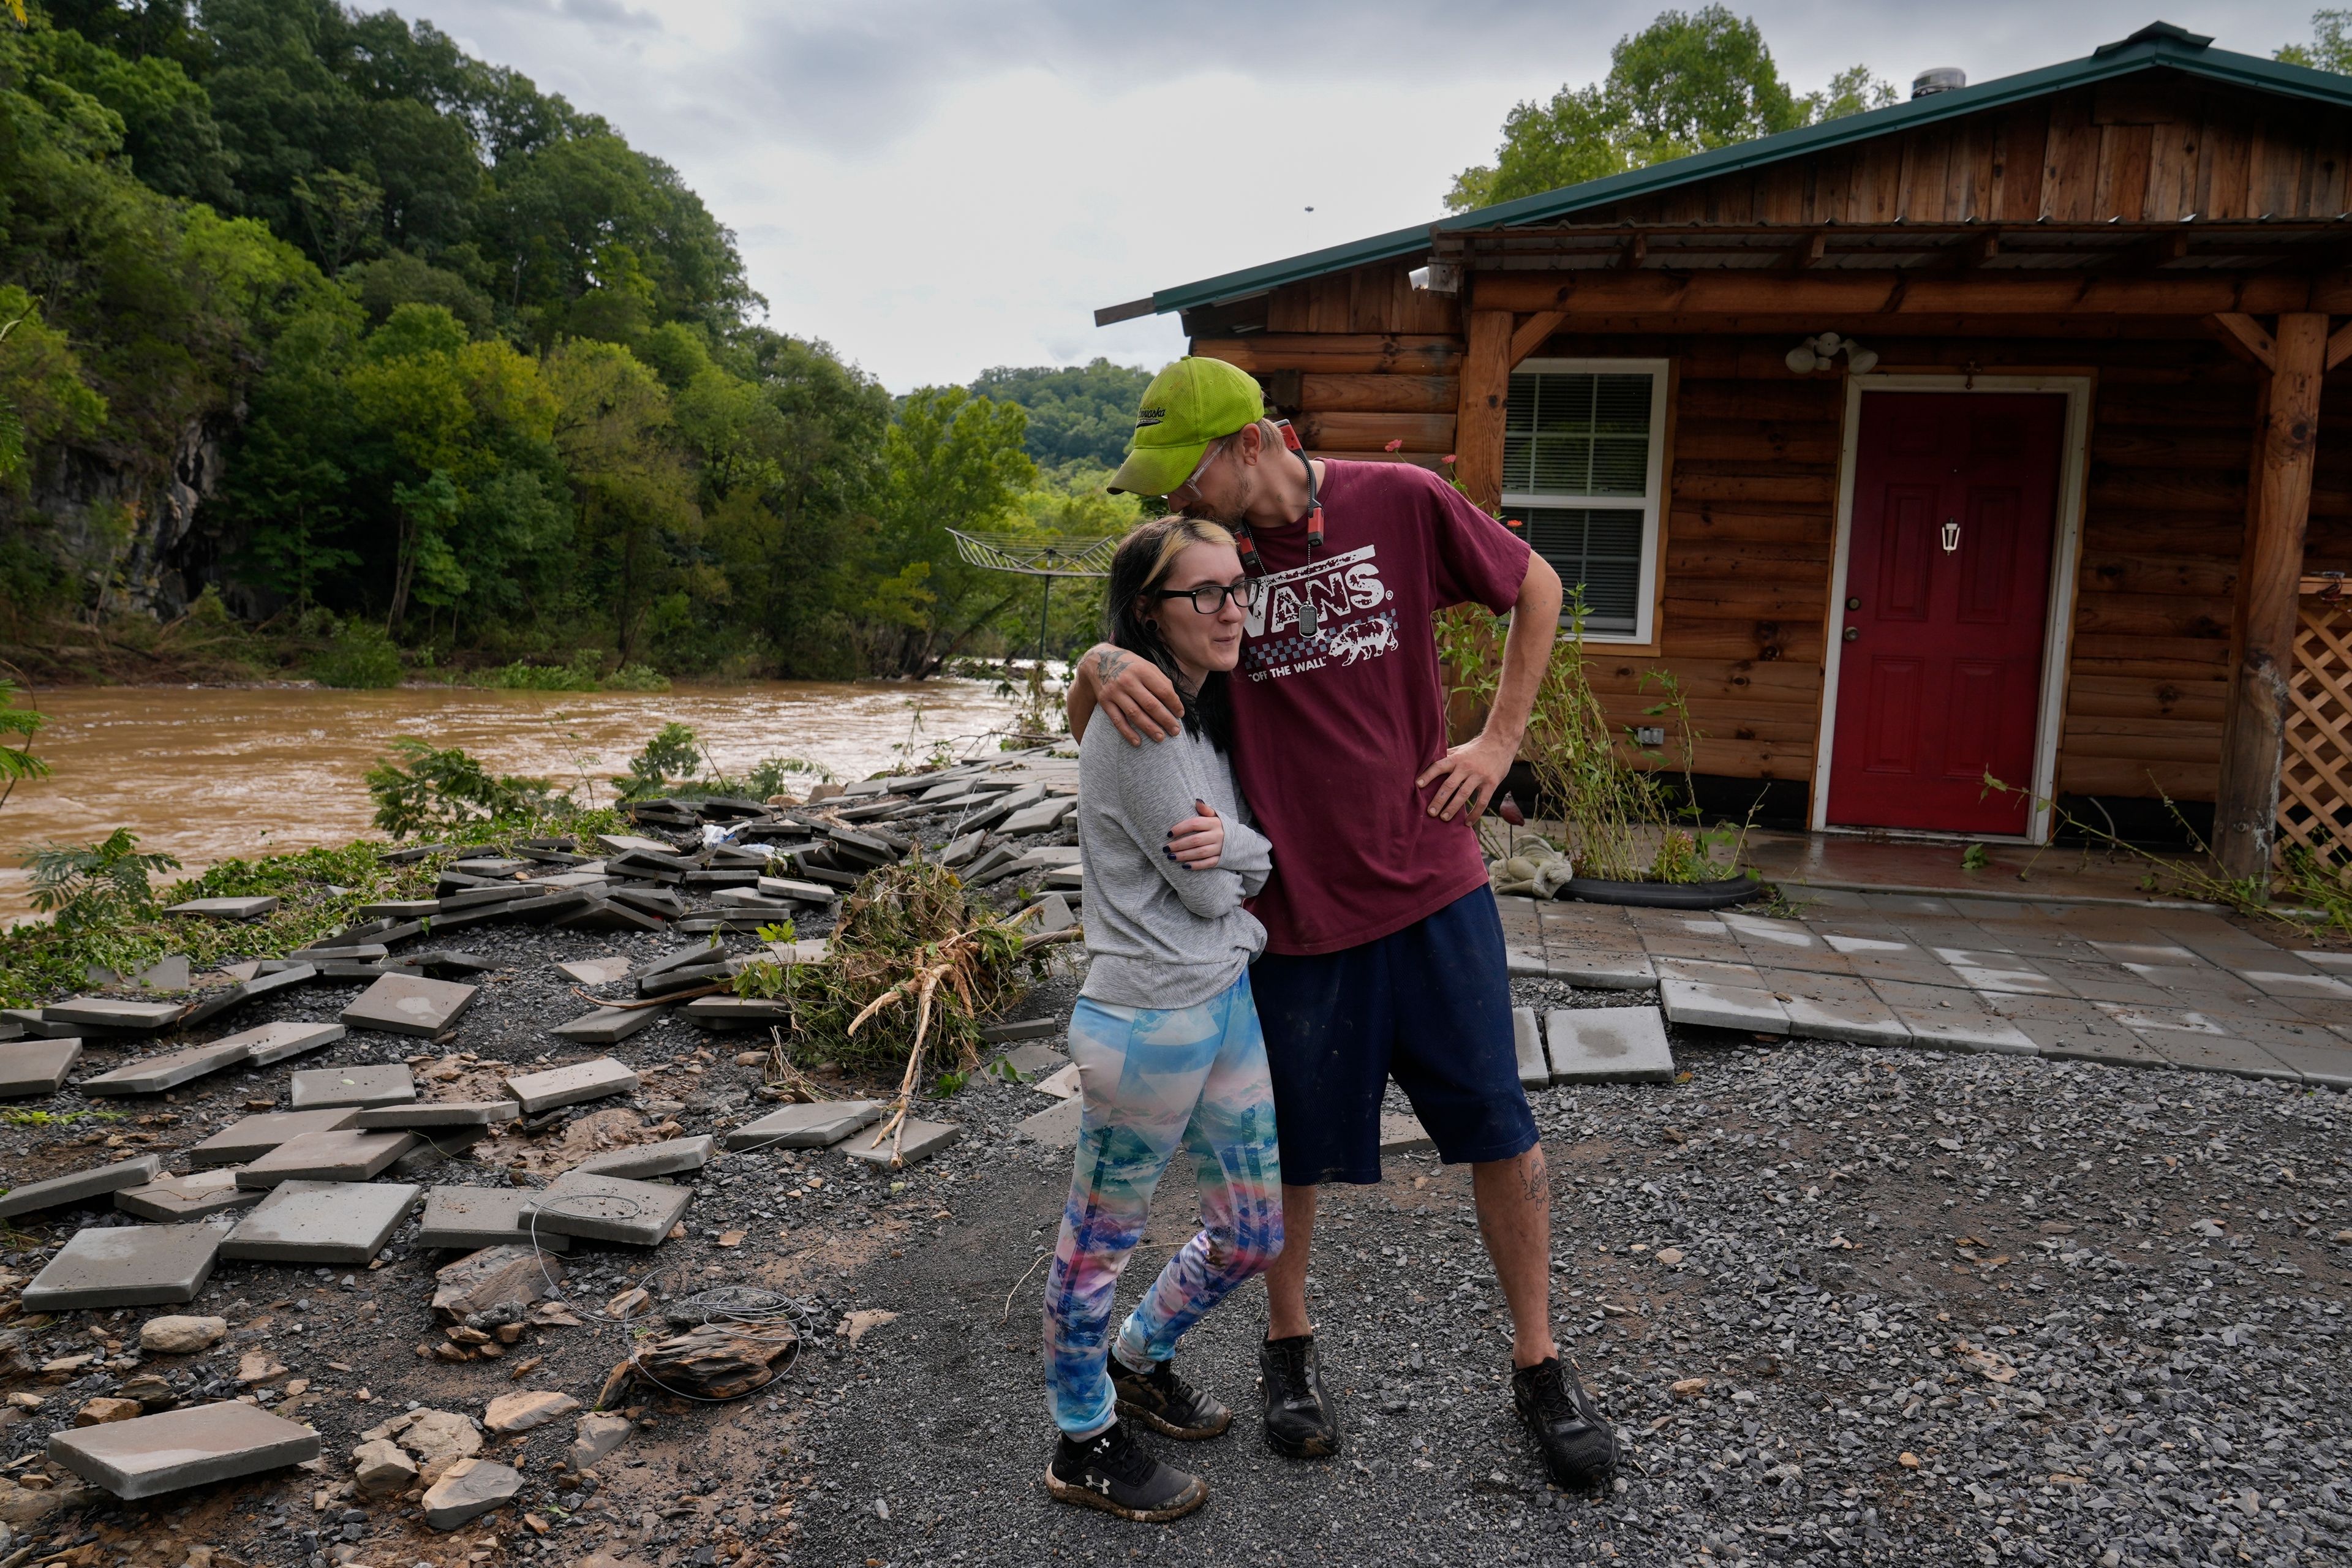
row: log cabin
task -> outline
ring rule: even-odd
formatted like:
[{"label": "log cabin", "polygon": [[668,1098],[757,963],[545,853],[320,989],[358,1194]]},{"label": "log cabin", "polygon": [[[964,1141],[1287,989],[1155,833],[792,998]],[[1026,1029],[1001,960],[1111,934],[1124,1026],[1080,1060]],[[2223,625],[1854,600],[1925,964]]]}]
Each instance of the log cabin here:
[{"label": "log cabin", "polygon": [[[1315,456],[1431,466],[1508,521],[1580,591],[1586,650],[1614,719],[1640,721],[1644,671],[1671,669],[1688,696],[1704,800],[1822,830],[2048,840],[2063,809],[2146,836],[2184,812],[2235,876],[2271,865],[2284,821],[2352,848],[2344,699],[2317,720],[2318,784],[2281,758],[2298,715],[2295,642],[2322,588],[2332,609],[2352,559],[2352,439],[2321,439],[2323,390],[2352,351],[2352,79],[2225,51],[2162,23],[2078,59],[1970,86],[1931,72],[1909,101],[1191,283],[1097,312],[1097,323],[1177,311],[1192,349],[1251,371]],[[1987,794],[1988,773],[2025,791]]]}]

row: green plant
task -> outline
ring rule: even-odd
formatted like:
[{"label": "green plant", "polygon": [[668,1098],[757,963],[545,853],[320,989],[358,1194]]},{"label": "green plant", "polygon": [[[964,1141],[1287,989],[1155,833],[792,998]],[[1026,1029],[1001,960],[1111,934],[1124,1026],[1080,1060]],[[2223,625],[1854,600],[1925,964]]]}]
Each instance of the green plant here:
[{"label": "green plant", "polygon": [[[29,741],[44,724],[46,717],[36,709],[17,705],[18,689],[13,682],[0,677],[0,737],[14,736]],[[48,775],[48,763],[33,754],[29,747],[0,742],[0,805],[5,805],[17,781]]]},{"label": "green plant", "polygon": [[1964,848],[1960,860],[1962,870],[1974,873],[1987,869],[1992,864],[1987,845],[1979,842],[1969,844]]},{"label": "green plant", "polygon": [[787,919],[782,921],[766,923],[757,928],[756,935],[761,942],[790,944],[796,941],[796,925],[793,920]]},{"label": "green plant", "polygon": [[567,666],[535,665],[523,660],[477,674],[471,683],[490,689],[570,691],[595,691],[600,688],[593,667],[583,669],[578,661]]},{"label": "green plant", "polygon": [[373,623],[353,619],[335,625],[328,646],[312,658],[309,667],[311,677],[324,686],[336,689],[366,689],[397,687],[404,672],[399,652],[387,633]]},{"label": "green plant", "polygon": [[767,757],[756,763],[743,781],[745,793],[758,800],[786,793],[789,779],[804,779],[811,783],[838,783],[835,772],[821,763],[796,757]]},{"label": "green plant", "polygon": [[968,1070],[949,1070],[940,1074],[933,1083],[933,1093],[940,1098],[950,1097],[961,1091],[967,1084],[970,1076]]},{"label": "green plant", "polygon": [[58,928],[69,931],[83,931],[143,913],[154,906],[151,878],[157,871],[178,868],[181,863],[168,853],[139,851],[137,837],[126,828],[118,828],[103,841],[81,847],[48,845],[34,851],[26,863],[32,873],[31,901],[37,910],[52,914]]},{"label": "green plant", "polygon": [[625,802],[664,794],[671,779],[691,779],[702,756],[698,742],[690,727],[670,721],[627,763],[627,773],[611,780]]},{"label": "green plant", "polygon": [[34,1110],[11,1109],[0,1111],[0,1122],[14,1126],[35,1127],[65,1126],[85,1120],[113,1121],[127,1120],[124,1113],[88,1109],[59,1112]]},{"label": "green plant", "polygon": [[374,825],[397,838],[430,831],[441,831],[468,822],[544,816],[560,811],[564,801],[546,779],[494,775],[460,748],[437,749],[420,738],[404,735],[393,741],[394,755],[381,759],[363,777],[375,808]]},{"label": "green plant", "polygon": [[624,665],[610,674],[603,677],[596,684],[600,689],[618,691],[667,691],[671,685],[667,678],[649,666],[640,663]]}]

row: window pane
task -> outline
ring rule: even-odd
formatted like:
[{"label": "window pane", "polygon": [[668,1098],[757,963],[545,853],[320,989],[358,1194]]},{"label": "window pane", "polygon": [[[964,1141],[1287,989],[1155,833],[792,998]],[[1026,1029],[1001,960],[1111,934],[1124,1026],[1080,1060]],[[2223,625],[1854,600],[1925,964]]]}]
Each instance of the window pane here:
[{"label": "window pane", "polygon": [[1644,516],[1641,510],[1508,506],[1503,515],[1522,523],[1530,546],[1554,566],[1570,591],[1581,587],[1587,631],[1627,636],[1636,631]]},{"label": "window pane", "polygon": [[1602,373],[1521,372],[1509,377],[1506,423],[1505,491],[1568,496],[1646,497],[1654,375],[1647,372]]}]

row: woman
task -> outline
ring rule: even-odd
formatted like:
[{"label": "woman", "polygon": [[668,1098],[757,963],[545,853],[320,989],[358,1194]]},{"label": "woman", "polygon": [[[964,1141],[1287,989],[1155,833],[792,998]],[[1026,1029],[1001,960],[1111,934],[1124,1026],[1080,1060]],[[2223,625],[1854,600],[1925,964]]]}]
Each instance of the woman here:
[{"label": "woman", "polygon": [[[1178,1439],[1213,1438],[1230,1426],[1231,1411],[1177,1375],[1171,1359],[1179,1336],[1229,1292],[1266,1268],[1282,1247],[1280,1182],[1270,1080],[1246,969],[1265,938],[1242,900],[1262,889],[1272,868],[1268,842],[1249,826],[1224,752],[1232,735],[1225,684],[1261,584],[1244,575],[1232,535],[1213,522],[1172,516],[1142,524],[1122,542],[1108,573],[1105,608],[1110,642],[1161,668],[1183,697],[1184,732],[1160,744],[1129,747],[1109,724],[1094,725],[1081,745],[1081,834],[1090,965],[1070,1026],[1071,1055],[1080,1068],[1084,1106],[1073,1184],[1046,1290],[1045,1329],[1050,1410],[1061,1435],[1045,1482],[1054,1497],[1146,1522],[1173,1520],[1206,1500],[1205,1483],[1159,1460],[1133,1437],[1129,1418]],[[1143,1231],[1153,1188],[1181,1143],[1196,1168],[1202,1227],[1171,1260],[1109,1343],[1110,1311],[1118,1277]]]}]

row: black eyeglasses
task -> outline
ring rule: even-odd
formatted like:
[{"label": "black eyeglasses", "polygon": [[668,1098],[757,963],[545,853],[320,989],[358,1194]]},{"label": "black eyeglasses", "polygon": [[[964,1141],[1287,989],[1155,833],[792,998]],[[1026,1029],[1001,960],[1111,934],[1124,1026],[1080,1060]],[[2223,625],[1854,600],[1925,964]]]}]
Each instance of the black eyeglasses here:
[{"label": "black eyeglasses", "polygon": [[1245,610],[1256,607],[1263,595],[1263,584],[1260,579],[1245,578],[1233,584],[1206,584],[1188,590],[1157,590],[1149,596],[1157,599],[1189,599],[1197,613],[1204,615],[1221,614],[1228,600],[1238,602]]}]

